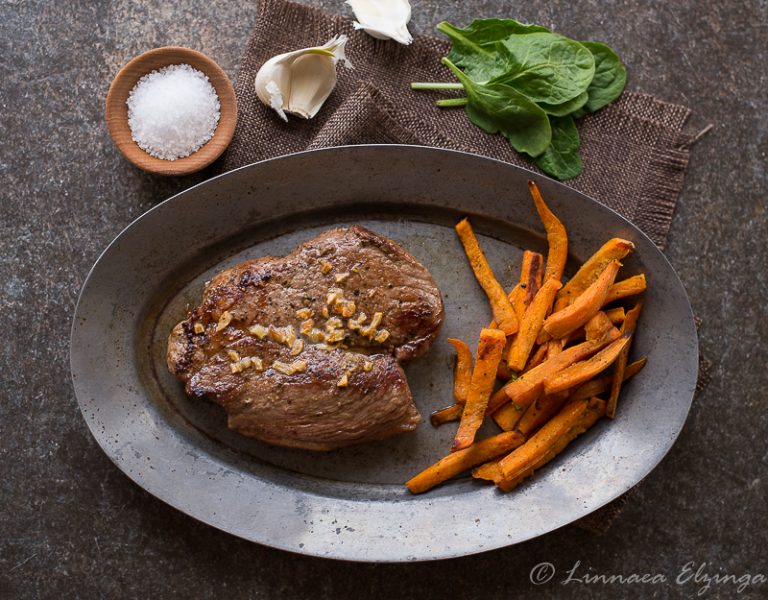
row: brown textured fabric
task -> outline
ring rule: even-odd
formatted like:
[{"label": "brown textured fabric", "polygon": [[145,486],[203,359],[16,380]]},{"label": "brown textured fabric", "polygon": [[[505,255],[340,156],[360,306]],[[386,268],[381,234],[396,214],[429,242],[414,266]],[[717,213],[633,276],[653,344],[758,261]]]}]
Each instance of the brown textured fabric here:
[{"label": "brown textured fabric", "polygon": [[[284,0],[261,0],[257,22],[246,49],[236,83],[239,112],[236,134],[221,163],[224,171],[264,159],[309,149],[352,144],[399,143],[441,147],[469,151],[535,170],[534,164],[513,151],[503,136],[486,134],[468,121],[462,109],[437,109],[434,101],[450,94],[412,91],[408,84],[413,81],[454,81],[452,74],[439,63],[450,47],[446,41],[418,35],[411,46],[378,40],[352,29],[352,20]],[[579,121],[584,171],[579,177],[565,183],[616,210],[643,230],[658,246],[663,248],[686,170],[693,136],[683,131],[690,110],[643,94],[626,92],[616,103]],[[351,36],[346,52],[354,68],[338,67],[338,85],[317,116],[309,121],[293,117],[286,123],[257,99],[253,84],[258,69],[269,57],[303,47],[319,45],[341,32]],[[637,488],[576,523],[578,527],[598,534],[606,531]]]},{"label": "brown textured fabric", "polygon": [[[261,0],[258,19],[242,61],[236,87],[240,113],[235,136],[222,162],[225,171],[260,160],[312,148],[361,143],[404,143],[466,150],[536,170],[531,162],[514,152],[503,136],[487,134],[469,122],[462,109],[438,109],[434,100],[449,96],[443,92],[413,92],[408,85],[413,81],[454,81],[452,74],[440,64],[440,58],[448,52],[449,43],[432,37],[418,36],[410,47],[375,39],[353,29],[350,18],[327,14],[317,9],[280,0]],[[647,95],[628,92],[612,105],[579,121],[584,169],[580,176],[566,183],[616,210],[646,232],[659,246],[663,247],[686,169],[692,136],[682,130],[690,111],[685,107],[666,103]],[[338,67],[339,83],[319,114],[309,121],[291,117],[287,124],[258,100],[253,85],[256,73],[265,60],[279,53],[323,43],[340,32],[351,36],[346,51],[354,68]]]}]

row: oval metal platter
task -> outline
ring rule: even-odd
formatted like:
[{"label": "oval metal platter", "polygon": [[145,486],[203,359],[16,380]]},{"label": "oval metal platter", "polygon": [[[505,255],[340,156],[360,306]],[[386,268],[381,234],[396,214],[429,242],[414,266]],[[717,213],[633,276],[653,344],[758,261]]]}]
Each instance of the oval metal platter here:
[{"label": "oval metal platter", "polygon": [[[350,560],[390,562],[441,559],[485,551],[530,539],[577,520],[621,495],[645,477],[671,448],[688,415],[697,376],[698,340],[684,287],[665,258],[646,236],[617,214],[568,187],[502,162],[459,152],[411,146],[354,146],[312,151],[250,165],[202,183],[156,206],[124,230],[102,254],[82,288],[70,337],[72,378],[82,414],[98,443],[119,468],[144,489],[192,517],[248,540],[299,553]],[[200,298],[204,282],[217,272],[248,258],[286,253],[328,227],[359,223],[398,242],[430,269],[444,295],[447,322],[431,351],[406,369],[416,403],[425,419],[415,433],[326,454],[273,447],[228,431],[224,412],[211,402],[189,398],[165,366],[166,340],[171,329]],[[496,275],[507,288],[516,280],[524,247],[546,253],[546,239],[528,193],[527,179],[537,180],[547,201],[569,230],[571,270],[613,235],[631,239],[637,249],[625,262],[622,277],[643,271],[650,281],[633,356],[647,355],[648,366],[625,386],[616,421],[602,420],[516,491],[506,494],[466,476],[414,497],[402,483],[446,453],[456,426],[433,428],[428,421],[429,412],[452,403],[452,350],[444,338],[456,336],[476,345],[479,329],[491,319],[488,304],[472,274],[452,226],[469,214]]]}]

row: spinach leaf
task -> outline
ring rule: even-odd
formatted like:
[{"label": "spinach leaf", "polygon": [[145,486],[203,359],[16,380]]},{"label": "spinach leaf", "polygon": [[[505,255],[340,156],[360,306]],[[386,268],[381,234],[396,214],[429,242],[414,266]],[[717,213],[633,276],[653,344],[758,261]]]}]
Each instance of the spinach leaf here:
[{"label": "spinach leaf", "polygon": [[460,82],[412,82],[411,87],[416,90],[463,90],[467,96],[439,99],[436,104],[441,107],[465,107],[469,120],[488,133],[504,135],[515,150],[530,155],[542,170],[559,179],[570,179],[581,173],[582,165],[579,155],[580,140],[574,119],[599,109],[619,98],[626,84],[626,70],[614,52],[604,44],[593,42],[579,42],[549,31],[544,26],[523,24],[511,19],[486,19],[474,21],[463,29],[446,22],[440,23],[438,29],[452,40],[452,49],[443,60]]},{"label": "spinach leaf", "polygon": [[584,106],[588,99],[588,92],[583,92],[582,94],[564,103],[557,105],[553,105],[545,103],[538,103],[541,108],[550,115],[557,116],[564,116],[570,114]]},{"label": "spinach leaf", "polygon": [[618,57],[612,49],[602,43],[594,42],[581,42],[593,55],[595,62],[595,74],[587,91],[589,99],[582,109],[573,116],[578,117],[594,112],[616,100],[624,90],[627,78],[626,70]]},{"label": "spinach leaf", "polygon": [[447,22],[441,22],[436,28],[450,38],[452,42],[452,49],[448,56],[449,60],[463,70],[473,81],[484,82],[504,73],[507,66],[505,60],[497,51],[497,44],[513,35],[549,31],[544,27],[537,25],[526,25],[512,19],[484,19],[474,21],[465,28],[459,28]]},{"label": "spinach leaf", "polygon": [[550,145],[552,137],[549,119],[544,111],[524,95],[507,85],[500,83],[475,83],[448,59],[444,58],[442,62],[451,69],[464,87],[468,98],[466,109],[467,115],[474,124],[491,134],[500,132],[505,136],[516,151],[534,156],[540,155]]},{"label": "spinach leaf", "polygon": [[535,164],[546,173],[560,180],[572,179],[582,172],[582,164],[579,154],[580,138],[574,120],[571,116],[551,118],[552,134],[552,142],[545,152],[534,160]]},{"label": "spinach leaf", "polygon": [[513,36],[499,43],[497,49],[507,65],[505,73],[494,78],[493,82],[504,83],[510,85],[536,102],[558,105],[575,98],[587,90],[595,74],[595,60],[591,52],[580,43],[557,34],[541,32],[520,36]]},{"label": "spinach leaf", "polygon": [[[513,19],[492,19],[473,20],[466,28],[459,28],[445,21],[438,24],[436,28],[450,38],[453,43],[452,53],[471,52],[480,49],[492,50],[495,44],[508,38],[513,35],[542,32],[548,32],[548,28],[538,25],[521,23]],[[453,61],[449,55],[449,60]]]}]

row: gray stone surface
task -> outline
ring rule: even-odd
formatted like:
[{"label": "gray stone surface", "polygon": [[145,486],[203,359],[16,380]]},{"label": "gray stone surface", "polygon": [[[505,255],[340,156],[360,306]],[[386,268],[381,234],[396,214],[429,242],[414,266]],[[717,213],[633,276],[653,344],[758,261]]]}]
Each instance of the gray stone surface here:
[{"label": "gray stone surface", "polygon": [[[0,598],[127,597],[372,598],[376,597],[455,598],[570,597],[693,597],[707,582],[674,582],[686,563],[705,564],[703,574],[768,574],[768,488],[767,411],[766,283],[768,108],[768,7],[764,1],[560,0],[513,5],[502,1],[413,0],[414,32],[427,32],[442,19],[464,22],[473,17],[504,15],[547,24],[576,38],[606,40],[630,66],[630,87],[694,108],[693,126],[716,125],[696,146],[666,252],[687,287],[696,312],[703,318],[701,349],[714,363],[713,381],[696,402],[685,429],[667,458],[647,479],[615,525],[600,538],[570,527],[518,546],[452,561],[407,565],[360,565],[296,556],[238,540],[188,518],[142,491],[118,471],[96,446],[80,416],[70,383],[67,352],[70,317],[83,279],[105,245],[134,218],[168,196],[206,177],[207,173],[180,179],[159,179],[130,168],[110,142],[103,119],[103,101],[112,76],[129,58],[151,47],[171,44],[192,46],[212,56],[233,76],[255,13],[255,4],[213,0],[173,3],[156,0],[76,1],[4,0],[0,3],[0,175],[0,282],[4,338],[0,362]],[[576,575],[663,574],[669,581],[657,584],[559,583],[578,560]],[[534,587],[528,579],[532,567],[543,560],[553,563],[559,571],[550,583]],[[704,597],[735,597],[737,585],[712,582]],[[768,597],[767,583],[747,587],[739,597]],[[318,2],[328,10],[349,11],[339,0]]]}]

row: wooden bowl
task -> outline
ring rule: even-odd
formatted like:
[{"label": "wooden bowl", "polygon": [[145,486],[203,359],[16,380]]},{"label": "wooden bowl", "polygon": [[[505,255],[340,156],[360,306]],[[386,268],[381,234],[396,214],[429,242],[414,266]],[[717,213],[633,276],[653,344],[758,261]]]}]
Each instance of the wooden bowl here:
[{"label": "wooden bowl", "polygon": [[[198,51],[181,47],[163,47],[148,51],[134,58],[120,70],[110,86],[106,101],[106,117],[108,129],[113,141],[122,154],[134,165],[148,172],[163,175],[187,175],[203,169],[219,157],[230,143],[234,133],[237,119],[237,104],[234,88],[226,73],[212,60]],[[173,64],[187,64],[203,73],[208,77],[218,96],[220,104],[220,119],[212,138],[197,151],[187,157],[171,161],[155,158],[139,147],[132,138],[129,126],[127,101],[129,94],[141,77],[153,71]]]}]

